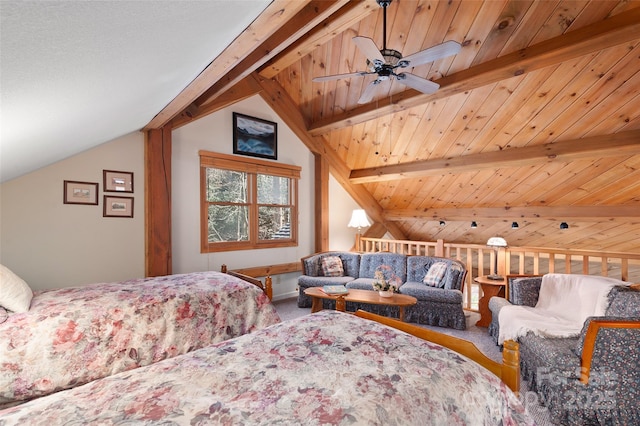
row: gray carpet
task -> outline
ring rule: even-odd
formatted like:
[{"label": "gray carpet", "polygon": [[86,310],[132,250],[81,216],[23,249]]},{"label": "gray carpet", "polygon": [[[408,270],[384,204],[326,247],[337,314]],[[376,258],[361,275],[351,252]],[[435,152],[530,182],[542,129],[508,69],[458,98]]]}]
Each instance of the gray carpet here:
[{"label": "gray carpet", "polygon": [[[467,330],[458,330],[440,327],[417,324],[416,325],[466,340],[470,341],[481,351],[490,358],[500,362],[502,361],[502,355],[498,347],[487,333],[487,329],[475,326],[476,321],[480,318],[478,313],[466,311],[467,323]],[[527,383],[522,381],[520,398],[529,412],[535,420],[537,425],[546,426],[551,426],[555,425],[549,419],[548,412],[545,407],[538,404],[538,398],[535,393],[527,391]],[[273,302],[282,321],[290,320],[302,316],[310,314],[310,308],[298,308],[296,298],[292,298]]]}]

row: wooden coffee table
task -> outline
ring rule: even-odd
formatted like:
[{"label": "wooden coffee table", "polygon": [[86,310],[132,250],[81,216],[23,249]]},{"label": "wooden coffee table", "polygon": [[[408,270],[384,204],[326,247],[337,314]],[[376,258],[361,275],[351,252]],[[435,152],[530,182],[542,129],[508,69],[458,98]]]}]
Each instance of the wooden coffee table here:
[{"label": "wooden coffee table", "polygon": [[344,295],[330,295],[324,292],[321,287],[312,287],[304,290],[304,293],[312,298],[312,305],[311,312],[314,313],[323,309],[322,299],[336,300],[336,310],[344,312],[346,309],[346,302],[354,302],[379,305],[396,306],[399,308],[399,319],[404,322],[404,307],[414,305],[418,302],[415,297],[401,294],[395,294],[390,297],[381,297],[377,291],[370,290],[349,289],[348,293]]}]

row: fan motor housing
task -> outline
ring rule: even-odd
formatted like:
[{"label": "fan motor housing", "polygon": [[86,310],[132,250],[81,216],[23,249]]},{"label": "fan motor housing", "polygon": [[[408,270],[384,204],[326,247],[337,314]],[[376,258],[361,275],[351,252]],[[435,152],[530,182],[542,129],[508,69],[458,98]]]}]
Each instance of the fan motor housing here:
[{"label": "fan motor housing", "polygon": [[389,75],[392,73],[393,69],[397,67],[399,63],[402,58],[402,55],[399,51],[391,49],[384,49],[379,51],[384,59],[386,63],[381,63],[377,60],[373,62],[367,59],[367,65],[370,71],[371,72],[375,72],[381,75]]}]

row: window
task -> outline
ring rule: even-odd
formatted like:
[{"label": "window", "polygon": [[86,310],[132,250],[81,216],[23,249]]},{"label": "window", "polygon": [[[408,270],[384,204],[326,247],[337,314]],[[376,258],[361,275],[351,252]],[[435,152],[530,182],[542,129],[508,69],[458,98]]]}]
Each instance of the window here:
[{"label": "window", "polygon": [[210,252],[293,246],[297,245],[297,186],[300,175],[300,167],[253,159],[246,159],[223,154],[200,151],[201,177],[201,252]]}]

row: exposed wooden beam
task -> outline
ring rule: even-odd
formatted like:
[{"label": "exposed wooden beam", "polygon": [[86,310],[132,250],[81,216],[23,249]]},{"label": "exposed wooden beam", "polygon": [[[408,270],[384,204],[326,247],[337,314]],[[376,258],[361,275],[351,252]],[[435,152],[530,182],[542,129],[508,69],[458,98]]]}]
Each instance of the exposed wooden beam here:
[{"label": "exposed wooden beam", "polygon": [[171,121],[171,126],[175,129],[205,116],[216,112],[228,106],[255,95],[263,90],[253,77],[248,77],[238,82],[234,87],[232,87],[223,94],[205,106],[199,107],[194,103],[190,107],[183,111]]},{"label": "exposed wooden beam", "polygon": [[640,204],[634,205],[602,206],[537,206],[490,208],[440,208],[417,210],[389,210],[385,212],[384,216],[387,221],[428,220],[463,221],[484,219],[507,220],[527,219],[532,220],[541,219],[562,221],[569,219],[591,222],[616,221],[626,221],[630,220],[637,221],[640,216]]},{"label": "exposed wooden beam", "polygon": [[635,130],[609,135],[604,135],[568,141],[488,152],[457,157],[420,161],[371,168],[352,170],[350,177],[351,183],[358,184],[373,182],[413,178],[431,175],[440,175],[446,173],[461,173],[486,169],[495,169],[505,167],[521,167],[554,161],[566,162],[589,157],[604,157],[640,154],[640,130]]},{"label": "exposed wooden beam", "polygon": [[172,273],[171,216],[171,153],[172,139],[171,128],[168,126],[161,129],[153,129],[145,132],[145,267],[145,275],[148,277],[168,275]]},{"label": "exposed wooden beam", "polygon": [[440,85],[440,89],[430,96],[414,90],[408,90],[388,98],[383,98],[346,112],[314,122],[310,125],[309,130],[312,135],[320,135],[334,130],[375,119],[381,116],[445,98],[470,90],[556,64],[640,38],[640,6],[597,23],[564,34],[526,48],[441,78],[437,81]]},{"label": "exposed wooden beam", "polygon": [[227,69],[224,75],[194,102],[198,105],[206,105],[235,84],[241,79],[247,76],[293,43],[345,4],[349,0],[312,0],[299,10],[295,16],[275,31],[270,37],[265,40],[253,51],[231,69]]},{"label": "exposed wooden beam", "polygon": [[349,194],[367,213],[375,221],[383,224],[394,238],[406,238],[403,232],[395,223],[385,221],[382,208],[372,195],[362,185],[354,185],[349,182],[349,176],[350,170],[341,158],[329,146],[325,139],[320,136],[312,136],[306,131],[307,125],[301,112],[292,99],[278,83],[271,79],[265,79],[254,73],[254,76],[263,89],[260,95],[305,145],[313,154],[321,156],[327,160],[332,174]]},{"label": "exposed wooden beam", "polygon": [[314,188],[315,214],[315,252],[323,252],[329,250],[329,177],[330,169],[327,160],[322,156],[318,154],[314,154],[315,176]]},{"label": "exposed wooden beam", "polygon": [[266,62],[259,71],[260,75],[265,78],[272,78],[280,72],[331,39],[349,28],[373,12],[381,10],[372,0],[356,0],[349,2],[324,21],[295,42],[291,46],[276,57]]},{"label": "exposed wooden beam", "polygon": [[146,125],[143,130],[162,128],[167,123],[185,109],[208,89],[225,75],[228,70],[234,67],[261,45],[262,41],[266,39],[298,13],[302,9],[311,1],[307,0],[292,1],[288,0],[273,0],[251,25],[245,30],[179,94]]}]

